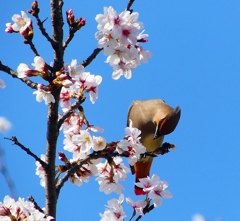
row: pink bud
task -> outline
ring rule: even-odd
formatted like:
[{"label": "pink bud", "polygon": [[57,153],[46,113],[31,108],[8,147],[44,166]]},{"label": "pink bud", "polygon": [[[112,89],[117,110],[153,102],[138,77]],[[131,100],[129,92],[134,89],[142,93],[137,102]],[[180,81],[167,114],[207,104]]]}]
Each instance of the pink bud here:
[{"label": "pink bud", "polygon": [[59,157],[59,161],[60,160],[64,162],[66,159],[66,157],[64,153],[62,152],[58,152]]},{"label": "pink bud", "polygon": [[11,214],[10,210],[6,207],[2,206],[0,206],[0,216],[7,216],[11,215]]},{"label": "pink bud", "polygon": [[12,24],[10,23],[6,23],[6,27],[7,27],[5,30],[5,32],[9,33],[13,33],[14,31],[12,27]]}]

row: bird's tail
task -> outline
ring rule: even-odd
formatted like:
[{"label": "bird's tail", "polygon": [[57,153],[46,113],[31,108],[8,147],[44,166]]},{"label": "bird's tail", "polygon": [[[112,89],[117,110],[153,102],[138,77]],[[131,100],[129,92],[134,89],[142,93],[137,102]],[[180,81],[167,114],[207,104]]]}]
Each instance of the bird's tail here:
[{"label": "bird's tail", "polygon": [[[135,182],[139,182],[139,179],[144,178],[145,178],[150,175],[149,174],[152,162],[152,159],[151,159],[147,161],[139,161],[134,164],[134,169],[136,174],[136,178]],[[134,190],[135,194],[138,195],[144,195],[147,193],[143,191],[143,189],[135,185]]]}]

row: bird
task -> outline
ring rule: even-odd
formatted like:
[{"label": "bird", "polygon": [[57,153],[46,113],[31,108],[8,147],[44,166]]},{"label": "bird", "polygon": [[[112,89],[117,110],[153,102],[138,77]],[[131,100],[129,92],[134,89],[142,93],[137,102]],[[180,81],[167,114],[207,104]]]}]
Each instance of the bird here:
[{"label": "bird", "polygon": [[[149,100],[134,100],[130,106],[128,111],[127,122],[128,127],[131,121],[132,127],[138,128],[141,132],[141,136],[140,141],[142,145],[146,147],[146,152],[151,152],[155,150],[162,145],[163,141],[165,135],[172,133],[175,129],[179,121],[181,113],[181,110],[179,106],[174,109],[163,101],[162,99],[151,99]],[[150,156],[145,156],[137,161],[132,168],[132,173],[136,175],[136,182],[139,182],[139,178],[145,178],[149,176],[150,170],[152,164],[153,158]],[[135,185],[134,189],[135,195],[145,195],[146,193],[139,187]]]}]

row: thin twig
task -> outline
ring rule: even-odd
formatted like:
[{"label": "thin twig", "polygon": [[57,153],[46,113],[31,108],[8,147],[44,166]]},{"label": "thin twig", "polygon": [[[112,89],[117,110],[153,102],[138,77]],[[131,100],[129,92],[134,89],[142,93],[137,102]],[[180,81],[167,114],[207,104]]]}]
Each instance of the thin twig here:
[{"label": "thin twig", "polygon": [[9,140],[13,141],[13,144],[18,146],[23,150],[29,155],[31,156],[42,165],[45,170],[46,170],[48,166],[47,163],[42,160],[36,155],[28,148],[27,148],[23,145],[17,140],[16,136],[12,136],[12,138],[5,138],[7,137],[3,138]]},{"label": "thin twig", "polygon": [[32,40],[28,41],[27,40],[26,44],[29,44],[31,49],[33,52],[35,56],[39,56],[39,54],[35,46],[32,41]]},{"label": "thin twig", "polygon": [[30,202],[31,201],[34,205],[34,208],[41,212],[42,213],[44,213],[45,215],[45,213],[41,208],[36,202],[34,198],[30,195],[28,198]]},{"label": "thin twig", "polygon": [[[149,212],[155,208],[153,204],[151,206],[147,207],[146,206],[143,210],[144,215],[145,214]],[[141,219],[142,218],[142,214],[141,216],[140,214],[136,220],[137,221]]]},{"label": "thin twig", "polygon": [[34,15],[35,19],[36,17],[38,28],[39,26],[39,29],[44,37],[51,43],[52,46],[54,43],[54,41],[50,37],[46,31],[43,25],[43,24],[47,19],[47,18],[42,21],[40,19],[38,15],[38,14]]},{"label": "thin twig", "polygon": [[71,106],[67,112],[66,111],[58,121],[58,128],[59,130],[61,126],[64,122],[66,118],[67,119],[75,110],[77,108],[85,101],[86,97],[84,96],[79,96]]},{"label": "thin twig", "polygon": [[43,23],[49,18],[45,18],[42,22],[41,19],[40,20],[39,15],[40,9],[37,1],[34,1],[32,4],[32,9],[29,9],[28,11],[32,16],[36,18],[36,22],[38,26],[39,29],[44,37],[53,45],[54,43],[53,39],[51,38],[50,37],[46,31],[43,25]]},{"label": "thin twig", "polygon": [[63,45],[63,49],[65,50],[66,49],[68,45],[71,41],[73,38],[76,31],[74,29],[70,28],[68,37],[67,38]]},{"label": "thin twig", "polygon": [[82,62],[82,65],[85,67],[89,65],[96,57],[98,55],[102,49],[103,48],[98,48],[94,49],[93,53],[85,60]]},{"label": "thin twig", "polygon": [[0,62],[0,71],[2,71],[9,74],[10,75],[14,78],[17,78],[33,89],[37,89],[37,83],[33,82],[27,78],[18,78],[18,77],[17,73],[12,70],[12,69],[7,66],[3,65],[1,61]]},{"label": "thin twig", "polygon": [[14,183],[9,174],[4,161],[4,153],[2,148],[0,145],[0,171],[2,174],[7,184],[13,198],[16,199],[17,199],[17,196],[16,191],[14,187]]},{"label": "thin twig", "polygon": [[131,12],[133,10],[130,9],[135,0],[129,0],[126,10]]}]

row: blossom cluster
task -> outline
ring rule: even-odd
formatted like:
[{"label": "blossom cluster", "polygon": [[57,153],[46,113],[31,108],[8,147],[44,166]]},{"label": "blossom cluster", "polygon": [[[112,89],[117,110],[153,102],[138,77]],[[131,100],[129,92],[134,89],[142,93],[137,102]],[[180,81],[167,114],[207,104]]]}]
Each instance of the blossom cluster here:
[{"label": "blossom cluster", "polygon": [[24,198],[20,198],[16,201],[7,195],[4,198],[3,202],[4,203],[0,202],[0,220],[3,221],[9,221],[13,220],[24,221],[40,221],[38,220],[44,221],[48,221],[53,219],[53,217],[49,216],[48,217],[43,213],[36,209],[35,208],[33,203],[24,200]]},{"label": "blossom cluster", "polygon": [[[129,162],[133,165],[137,160],[140,156],[140,154],[146,151],[145,147],[140,143],[139,138],[140,132],[137,128],[127,127],[125,130],[127,137],[119,142],[114,142],[108,145],[106,139],[100,136],[91,136],[89,130],[96,132],[100,132],[101,130],[99,127],[90,126],[86,120],[84,115],[79,114],[74,113],[76,114],[72,114],[69,120],[65,121],[62,127],[65,136],[64,143],[64,149],[72,153],[73,154],[72,159],[68,160],[66,164],[69,162],[72,164],[74,164],[83,159],[84,159],[94,152],[110,153],[115,151],[116,153],[128,155]],[[119,180],[123,182],[126,178],[126,174],[130,172],[129,168],[124,165],[121,157],[115,157],[110,161],[106,160],[103,164],[101,159],[93,160],[88,164],[84,164],[80,170],[71,177],[71,182],[77,185],[81,185],[83,181],[88,182],[88,176],[98,176],[96,179],[100,185],[99,190],[107,194],[114,192],[119,194],[123,191],[123,186],[118,183]],[[86,130],[82,129],[84,124],[88,126]],[[62,161],[66,162],[65,159]]]},{"label": "blossom cluster", "polygon": [[[132,128],[131,121],[130,126],[125,129],[126,135],[124,139],[118,142],[107,143],[106,139],[100,136],[95,136],[90,134],[90,131],[97,132],[101,132],[102,128],[90,125],[89,124],[82,110],[81,112],[71,114],[69,118],[66,119],[62,126],[63,133],[65,137],[63,142],[64,146],[63,149],[72,153],[72,158],[68,160],[64,153],[60,152],[59,155],[59,159],[65,163],[65,166],[59,166],[57,172],[61,173],[66,171],[70,166],[74,166],[94,153],[98,153],[102,154],[107,153],[115,153],[121,155],[128,156],[128,161],[132,166],[139,158],[141,153],[145,153],[146,149],[140,142],[140,136],[141,132],[136,128]],[[96,179],[100,185],[99,190],[109,195],[111,192],[115,192],[119,194],[123,191],[123,186],[118,181],[124,181],[130,171],[128,167],[124,165],[121,157],[113,157],[112,160],[107,160],[103,163],[101,159],[92,159],[88,161],[79,168],[76,173],[70,176],[70,182],[79,186],[84,182],[88,182],[90,176],[97,176]],[[41,180],[41,185],[45,188],[45,180],[44,171],[40,163],[36,162],[37,170],[36,174],[40,176]],[[44,161],[44,157],[40,159]]]},{"label": "blossom cluster", "polygon": [[111,163],[110,164],[107,160],[105,163],[101,163],[97,165],[99,171],[99,175],[96,179],[100,185],[99,190],[100,191],[105,193],[106,194],[110,194],[111,192],[115,192],[118,194],[120,194],[124,188],[123,187],[123,186],[118,183],[119,180],[124,181],[126,180],[127,173],[131,172],[130,171],[129,168],[122,163],[122,158],[120,157],[115,157]]},{"label": "blossom cluster", "polygon": [[[126,216],[125,212],[124,212],[122,204],[123,204],[124,200],[124,196],[125,195],[121,194],[118,199],[112,198],[114,199],[109,200],[107,204],[104,213],[100,213],[101,219],[100,221],[107,221],[112,220],[119,221],[123,221]],[[143,210],[148,204],[147,200],[139,200],[135,202],[130,198],[128,197],[126,197],[126,201],[133,209],[133,213],[132,218],[137,214],[143,216],[144,214]]]},{"label": "blossom cluster", "polygon": [[[168,185],[166,181],[162,181],[158,176],[154,174],[151,178],[149,177],[141,179],[139,179],[139,182],[135,184],[142,188],[147,194],[147,199],[134,202],[131,198],[127,197],[126,196],[126,201],[133,209],[133,213],[132,217],[133,217],[137,214],[141,216],[145,215],[144,209],[148,207],[150,202],[152,199],[154,207],[158,207],[160,206],[162,202],[162,198],[171,198],[172,194],[168,191],[165,189],[169,186]],[[102,217],[101,221],[108,221],[110,220],[123,221],[126,216],[122,206],[124,199],[124,197],[122,193],[119,198],[120,199],[113,199],[109,200],[104,213],[102,215],[100,212],[101,219]]]},{"label": "blossom cluster", "polygon": [[[35,56],[34,61],[34,63],[32,63],[32,67],[33,65],[35,69],[30,68],[27,64],[21,62],[17,68],[18,78],[23,78],[28,77],[39,76],[45,79],[49,74],[47,65],[45,61],[39,56]],[[55,103],[55,101],[54,97],[51,93],[51,86],[45,86],[42,84],[38,84],[37,87],[37,91],[34,91],[33,94],[36,94],[36,99],[39,103],[40,102],[43,100],[44,100],[46,105],[50,104],[51,103]]]},{"label": "blossom cluster", "polygon": [[122,193],[119,198],[120,199],[112,199],[108,201],[108,205],[107,205],[104,213],[102,215],[100,212],[101,220],[99,221],[108,221],[112,220],[119,221],[123,221],[126,216],[125,211],[124,213],[122,204],[124,200],[124,196]]},{"label": "blossom cluster", "polygon": [[126,139],[121,140],[117,145],[117,151],[121,154],[125,152],[126,153],[127,151],[128,157],[128,163],[132,166],[135,164],[140,157],[140,155],[146,152],[146,148],[141,144],[140,139],[142,137],[139,137],[141,133],[141,132],[139,129],[135,128],[132,127],[132,122],[130,119],[129,125],[130,126],[125,128]]},{"label": "blossom cluster", "polygon": [[140,177],[139,182],[135,183],[135,185],[143,189],[144,192],[146,192],[149,199],[153,200],[154,206],[155,207],[159,207],[162,203],[162,198],[171,198],[172,196],[172,194],[167,190],[165,189],[168,187],[168,183],[165,181],[160,180],[159,176],[155,174],[150,178],[151,177],[141,178]]},{"label": "blossom cluster", "polygon": [[143,23],[137,21],[139,16],[137,12],[124,11],[119,14],[111,7],[104,7],[104,14],[98,14],[95,19],[98,23],[98,30],[95,35],[95,37],[98,41],[98,48],[103,48],[105,56],[108,56],[106,62],[110,64],[113,68],[112,78],[116,80],[120,78],[123,74],[129,80],[132,76],[132,70],[139,66],[141,62],[146,63],[149,57],[151,57],[151,52],[142,48],[139,44],[147,41],[148,34],[144,34],[144,30],[139,33],[140,30],[143,29]]},{"label": "blossom cluster", "polygon": [[62,102],[61,101],[61,106],[64,112],[68,110],[70,108],[71,104],[70,99],[79,95],[79,94],[83,94],[84,92],[88,92],[90,96],[90,100],[93,104],[95,103],[97,98],[98,98],[98,86],[102,81],[102,77],[99,75],[93,75],[89,73],[91,72],[84,72],[84,68],[81,64],[77,66],[77,60],[73,59],[71,63],[66,65],[65,66],[57,75],[57,78],[55,79],[55,83],[61,84],[63,86],[61,91],[60,98]]},{"label": "blossom cluster", "polygon": [[[84,93],[90,93],[90,102],[95,103],[98,96],[98,85],[102,82],[102,77],[99,75],[93,75],[88,72],[84,72],[84,67],[81,65],[77,65],[77,60],[75,59],[69,64],[68,64],[56,73],[56,78],[52,81],[56,85],[62,86],[60,97],[61,101],[61,106],[64,113],[70,108],[71,104],[70,100]],[[48,65],[46,63],[39,55],[34,58],[34,63],[32,63],[33,69],[24,63],[20,63],[17,69],[18,78],[37,76],[43,77],[41,78],[46,79],[52,74],[49,71]],[[38,102],[45,101],[45,104],[55,103],[55,99],[51,92],[51,85],[46,86],[42,84],[37,84],[37,91],[33,92],[33,94],[37,94],[36,99]]]}]

